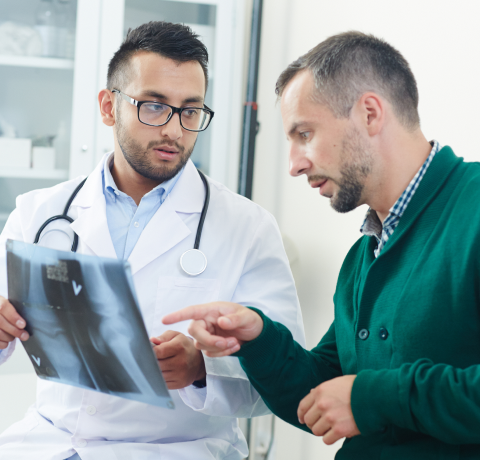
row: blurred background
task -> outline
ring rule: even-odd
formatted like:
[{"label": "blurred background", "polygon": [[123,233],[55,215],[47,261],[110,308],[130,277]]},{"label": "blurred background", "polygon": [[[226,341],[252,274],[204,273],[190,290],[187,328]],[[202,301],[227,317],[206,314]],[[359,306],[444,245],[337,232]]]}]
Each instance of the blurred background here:
[{"label": "blurred background", "polygon": [[[189,1],[141,0],[0,0],[0,229],[14,207],[16,195],[32,189],[51,186],[68,178],[89,173],[102,155],[113,148],[112,132],[101,124],[95,95],[105,85],[108,62],[129,28],[151,20],[164,20],[186,23],[196,31],[209,49],[211,81],[206,102],[216,113],[212,127],[200,135],[193,158],[198,167],[236,192],[238,187],[239,165],[249,52],[252,0],[205,0]],[[258,88],[258,119],[260,126],[256,140],[253,183],[253,199],[272,213],[279,223],[296,282],[304,319],[308,346],[313,348],[327,330],[333,318],[333,295],[340,266],[349,248],[360,235],[359,231],[366,209],[360,208],[346,215],[337,214],[329,207],[329,202],[308,186],[305,178],[291,178],[288,174],[287,146],[274,90],[276,78],[289,63],[330,35],[349,30],[358,30],[384,38],[401,52],[410,64],[419,86],[421,124],[426,137],[452,147],[457,154],[472,162],[480,159],[475,133],[480,121],[479,107],[480,55],[480,2],[476,0],[410,0],[396,1],[374,0],[264,0],[261,35]],[[31,365],[24,353],[17,352],[15,358],[0,368],[0,431],[19,419],[35,398],[35,379]],[[274,428],[276,441],[268,459],[331,460],[342,443],[327,447],[321,440],[276,420]],[[271,417],[254,421],[252,428],[252,460],[264,459],[270,441]]]}]

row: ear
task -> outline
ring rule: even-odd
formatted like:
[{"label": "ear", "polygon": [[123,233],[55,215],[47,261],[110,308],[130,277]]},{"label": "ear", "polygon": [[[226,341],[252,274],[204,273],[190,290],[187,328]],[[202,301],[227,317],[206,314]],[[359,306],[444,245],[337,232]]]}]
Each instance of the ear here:
[{"label": "ear", "polygon": [[380,133],[385,123],[385,112],[386,106],[385,101],[377,94],[372,92],[364,93],[357,103],[356,111],[357,111],[361,122],[370,137],[374,136]]},{"label": "ear", "polygon": [[114,126],[115,122],[115,109],[114,111],[115,95],[109,89],[104,89],[99,92],[98,97],[99,106],[102,119],[103,123],[108,126]]}]

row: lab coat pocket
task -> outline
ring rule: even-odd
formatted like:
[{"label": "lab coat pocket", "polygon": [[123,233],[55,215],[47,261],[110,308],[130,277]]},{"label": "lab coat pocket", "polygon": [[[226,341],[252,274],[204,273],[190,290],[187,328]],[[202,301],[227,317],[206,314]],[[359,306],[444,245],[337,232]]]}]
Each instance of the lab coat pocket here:
[{"label": "lab coat pocket", "polygon": [[174,277],[161,277],[158,283],[156,303],[154,320],[153,335],[158,336],[168,330],[173,330],[178,331],[188,336],[188,327],[191,321],[184,321],[176,324],[165,326],[161,321],[166,314],[176,311],[188,306],[210,302],[218,300],[220,288],[220,281],[217,279],[209,279]]}]

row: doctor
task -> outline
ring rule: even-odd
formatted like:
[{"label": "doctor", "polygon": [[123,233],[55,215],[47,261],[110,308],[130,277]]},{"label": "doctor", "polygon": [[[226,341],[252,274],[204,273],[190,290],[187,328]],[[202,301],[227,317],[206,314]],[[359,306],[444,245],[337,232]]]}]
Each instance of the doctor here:
[{"label": "doctor", "polygon": [[[268,414],[265,404],[251,385],[236,358],[212,359],[205,356],[194,347],[185,322],[170,330],[161,321],[162,316],[192,304],[220,300],[255,306],[290,329],[296,339],[304,343],[302,321],[293,281],[278,229],[272,216],[250,201],[233,193],[209,178],[210,202],[199,247],[208,258],[207,268],[199,276],[188,276],[178,263],[183,253],[193,248],[201,213],[205,203],[206,187],[190,159],[199,131],[207,128],[214,113],[203,104],[208,83],[207,50],[187,26],[163,22],[149,22],[130,32],[109,64],[107,88],[98,95],[103,123],[113,128],[115,150],[102,159],[73,200],[68,213],[74,223],[63,220],[54,221],[43,230],[38,244],[69,250],[74,234],[78,235],[78,253],[125,259],[130,262],[140,306],[148,333],[155,344],[155,353],[177,408],[172,411],[65,385],[38,380],[37,401],[22,420],[0,435],[0,459],[48,460],[73,458],[82,460],[239,459],[247,457],[247,447],[236,418]],[[34,191],[20,196],[1,236],[0,317],[0,363],[8,359],[14,350],[16,339],[29,340],[24,321],[7,300],[4,245],[7,238],[33,242],[40,226],[50,217],[61,213],[69,197],[84,178],[77,178],[48,189]],[[197,126],[190,122],[199,112],[204,119]]]}]

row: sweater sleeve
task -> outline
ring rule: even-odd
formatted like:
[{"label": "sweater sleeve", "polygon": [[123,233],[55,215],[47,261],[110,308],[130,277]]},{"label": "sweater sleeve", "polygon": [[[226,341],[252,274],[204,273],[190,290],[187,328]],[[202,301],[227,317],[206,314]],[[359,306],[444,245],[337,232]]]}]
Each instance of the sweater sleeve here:
[{"label": "sweater sleeve", "polygon": [[352,411],[358,427],[363,436],[380,431],[388,425],[394,425],[427,434],[449,444],[480,444],[480,364],[463,369],[444,364],[435,364],[425,358],[412,363],[405,364],[396,369],[370,370],[361,370],[355,379],[352,391]]},{"label": "sweater sleeve", "polygon": [[263,331],[255,340],[245,343],[235,355],[239,357],[240,363],[254,387],[272,412],[287,422],[306,431],[310,431],[307,427],[298,422],[297,411],[299,403],[311,390],[325,381],[342,375],[336,347],[334,323],[319,344],[311,351],[306,350],[294,340],[290,331],[282,324],[272,321],[259,310],[251,308],[262,317],[264,324]]}]

